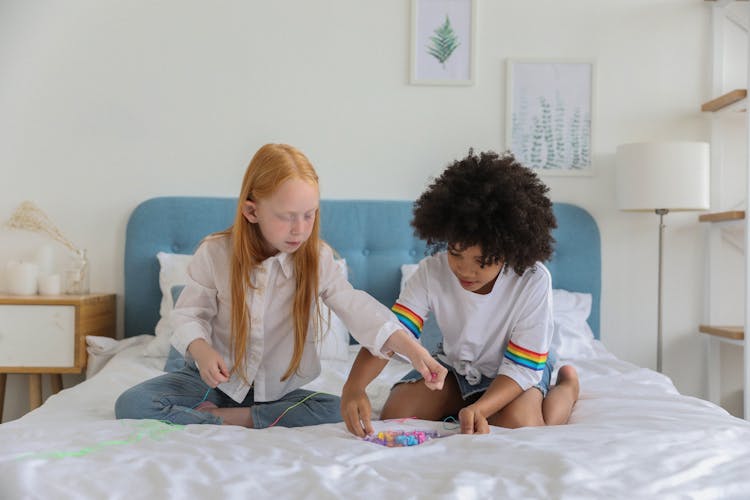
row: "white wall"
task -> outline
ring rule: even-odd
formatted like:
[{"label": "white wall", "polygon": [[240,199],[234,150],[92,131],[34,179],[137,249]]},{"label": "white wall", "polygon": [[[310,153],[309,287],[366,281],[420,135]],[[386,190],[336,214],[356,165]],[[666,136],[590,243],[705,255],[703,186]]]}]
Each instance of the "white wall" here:
[{"label": "white wall", "polygon": [[[617,356],[644,366],[655,367],[657,216],[618,212],[614,199],[613,154],[618,143],[664,139],[707,140],[708,125],[698,106],[709,97],[709,7],[701,0],[504,0],[479,0],[477,84],[470,87],[429,87],[408,85],[409,1],[403,0],[309,2],[305,0],[207,2],[82,0],[64,2],[4,0],[0,4],[0,219],[5,219],[22,200],[32,199],[46,211],[69,238],[90,252],[93,290],[122,292],[123,233],[128,215],[137,203],[153,195],[236,195],[244,169],[254,151],[265,142],[289,142],[305,151],[319,170],[324,198],[413,199],[448,162],[466,154],[468,148],[503,150],[505,127],[505,61],[509,58],[593,58],[598,63],[593,177],[546,177],[553,200],[577,203],[591,211],[601,227],[603,259],[602,339]],[[704,345],[696,330],[701,317],[703,245],[696,214],[670,214],[667,219],[664,310],[665,370],[684,394],[704,395]],[[32,254],[43,239],[34,234],[0,229],[0,263]],[[24,379],[10,376],[5,420],[19,416],[27,403]]]}]

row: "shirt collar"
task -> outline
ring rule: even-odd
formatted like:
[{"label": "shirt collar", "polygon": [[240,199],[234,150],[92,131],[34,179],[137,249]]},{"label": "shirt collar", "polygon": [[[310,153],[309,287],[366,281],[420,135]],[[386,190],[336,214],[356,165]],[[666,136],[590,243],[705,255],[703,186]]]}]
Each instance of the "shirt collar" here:
[{"label": "shirt collar", "polygon": [[284,275],[288,279],[293,276],[294,266],[294,261],[290,253],[281,252],[265,260],[270,266],[273,260],[278,261],[280,267]]}]

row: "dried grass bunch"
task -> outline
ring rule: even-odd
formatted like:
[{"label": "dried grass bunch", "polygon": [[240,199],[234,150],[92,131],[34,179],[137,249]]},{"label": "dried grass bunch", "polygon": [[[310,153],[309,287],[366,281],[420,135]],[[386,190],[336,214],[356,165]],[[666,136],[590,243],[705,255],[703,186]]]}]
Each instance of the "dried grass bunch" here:
[{"label": "dried grass bunch", "polygon": [[76,254],[81,255],[83,251],[78,249],[67,237],[66,238],[45,212],[31,201],[23,201],[17,208],[10,217],[6,223],[6,227],[13,229],[22,229],[46,234],[56,241],[62,244]]}]

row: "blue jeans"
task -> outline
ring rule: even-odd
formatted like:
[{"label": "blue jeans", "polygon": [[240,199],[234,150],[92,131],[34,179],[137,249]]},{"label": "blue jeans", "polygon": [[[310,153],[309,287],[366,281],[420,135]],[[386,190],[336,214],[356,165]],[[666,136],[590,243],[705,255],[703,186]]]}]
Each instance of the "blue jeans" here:
[{"label": "blue jeans", "polygon": [[[191,362],[179,370],[150,379],[127,390],[119,396],[115,404],[115,414],[117,419],[154,419],[179,424],[222,424],[223,419],[207,412],[197,411],[192,409],[205,399],[223,408],[247,407],[251,414],[254,428],[266,428],[279,419],[275,425],[286,427],[295,427],[339,422],[343,420],[340,413],[340,398],[331,394],[319,393],[301,389],[294,390],[276,401],[254,403],[254,392],[252,388],[242,402],[238,403],[218,389],[210,389],[201,379],[195,364]],[[314,393],[304,403],[296,404]],[[286,414],[279,418],[287,410]]]}]

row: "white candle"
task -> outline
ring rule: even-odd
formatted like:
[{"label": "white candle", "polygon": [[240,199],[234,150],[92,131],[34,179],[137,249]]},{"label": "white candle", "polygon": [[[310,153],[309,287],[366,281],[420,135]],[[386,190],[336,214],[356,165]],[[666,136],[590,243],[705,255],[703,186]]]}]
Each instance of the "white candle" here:
[{"label": "white candle", "polygon": [[52,246],[45,244],[38,248],[36,254],[36,263],[38,266],[39,275],[41,276],[45,275],[52,274],[53,270],[54,258],[54,252]]},{"label": "white candle", "polygon": [[6,268],[6,273],[8,280],[8,292],[15,295],[35,295],[37,292],[37,287],[38,267],[35,263],[27,262],[9,262]]},{"label": "white candle", "polygon": [[39,276],[38,281],[39,295],[59,295],[61,292],[61,278],[59,274],[48,274],[50,275]]}]

